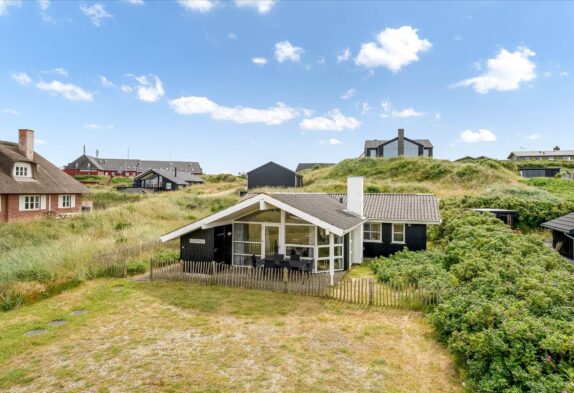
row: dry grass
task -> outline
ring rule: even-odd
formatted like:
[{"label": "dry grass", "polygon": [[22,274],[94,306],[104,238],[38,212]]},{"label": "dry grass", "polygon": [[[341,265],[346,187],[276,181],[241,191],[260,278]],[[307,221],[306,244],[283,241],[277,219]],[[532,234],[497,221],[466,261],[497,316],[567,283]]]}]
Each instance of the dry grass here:
[{"label": "dry grass", "polygon": [[[122,280],[94,280],[76,289],[28,307],[0,315],[0,390],[18,392],[60,391],[79,392],[89,391],[256,392],[459,392],[461,388],[448,353],[433,340],[431,331],[419,313],[363,308],[315,299],[263,292],[214,287],[204,287],[181,283],[139,283]],[[68,318],[70,323],[59,327],[49,327],[45,334],[31,338],[22,335],[25,331],[42,326],[56,318]],[[68,312],[83,307],[89,312],[79,317],[69,317]],[[119,284],[124,286],[120,291],[113,290]]]}]

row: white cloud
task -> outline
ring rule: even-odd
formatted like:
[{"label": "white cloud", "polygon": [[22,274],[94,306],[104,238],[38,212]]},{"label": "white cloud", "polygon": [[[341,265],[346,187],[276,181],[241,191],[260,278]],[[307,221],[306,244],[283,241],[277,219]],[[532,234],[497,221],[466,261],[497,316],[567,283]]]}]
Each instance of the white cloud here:
[{"label": "white cloud", "polygon": [[13,109],[7,108],[6,108],[2,110],[4,111],[2,112],[15,116],[19,116],[22,114],[18,111]]},{"label": "white cloud", "polygon": [[360,121],[352,117],[347,117],[342,114],[339,109],[334,109],[330,111],[325,116],[303,119],[300,123],[300,128],[304,130],[323,131],[341,131],[345,129],[355,129],[361,125]]},{"label": "white cloud", "polygon": [[530,134],[526,136],[526,138],[532,140],[536,140],[540,138],[539,134],[533,133],[535,134]]},{"label": "white cloud", "polygon": [[362,102],[361,105],[361,114],[364,115],[368,114],[371,108],[369,103],[367,102]]},{"label": "white cloud", "polygon": [[330,138],[328,141],[329,144],[334,145],[338,145],[344,143],[340,140],[335,138]]},{"label": "white cloud", "polygon": [[203,13],[206,13],[212,10],[216,5],[215,1],[209,0],[178,0],[178,2],[182,8],[183,8],[187,11],[191,11]]},{"label": "white cloud", "polygon": [[38,0],[38,4],[39,6],[41,11],[47,11],[47,10],[50,6],[50,0]]},{"label": "white cloud", "polygon": [[97,27],[101,26],[103,20],[107,18],[111,18],[113,16],[107,12],[104,5],[97,3],[90,6],[83,4],[80,7],[81,11],[89,18],[93,25]]},{"label": "white cloud", "polygon": [[55,80],[49,83],[41,81],[35,84],[36,87],[42,90],[50,92],[55,94],[60,95],[69,100],[74,101],[86,101],[90,102],[93,101],[92,93],[89,92],[79,87],[69,83],[63,83]]},{"label": "white cloud", "polygon": [[428,40],[419,38],[417,30],[409,26],[403,26],[397,29],[387,28],[378,34],[376,38],[376,42],[370,42],[362,44],[359,54],[355,59],[355,64],[369,68],[374,68],[384,66],[393,72],[397,72],[404,66],[419,60],[418,56],[419,52],[424,52],[430,49],[433,45]]},{"label": "white cloud", "polygon": [[[152,84],[146,75],[138,76],[130,74],[128,75],[132,77],[138,82],[139,86],[136,87],[137,94],[139,99],[146,102],[156,102],[165,94],[161,80],[156,75],[151,75],[149,76],[155,80]],[[122,88],[123,92],[128,92],[123,85]]]},{"label": "white cloud", "polygon": [[337,55],[337,62],[344,62],[349,60],[351,56],[351,53],[349,48],[346,48],[343,50],[338,54]]},{"label": "white cloud", "polygon": [[496,135],[491,131],[487,129],[480,129],[476,132],[469,129],[464,131],[460,134],[460,138],[462,142],[470,143],[483,142],[493,142],[497,140]]},{"label": "white cloud", "polygon": [[105,128],[109,129],[113,129],[115,126],[114,124],[110,124],[104,125],[96,123],[88,123],[84,125],[84,127],[89,129],[96,130]]},{"label": "white cloud", "polygon": [[286,41],[282,41],[275,45],[275,58],[280,64],[287,60],[296,62],[300,61],[300,58],[304,51],[303,48],[293,46],[290,42]]},{"label": "white cloud", "polygon": [[128,3],[136,5],[142,5],[144,4],[144,0],[127,0]]},{"label": "white cloud", "polygon": [[326,59],[323,57],[319,58],[316,61],[317,64],[325,64]]},{"label": "white cloud", "polygon": [[436,113],[434,116],[434,119],[437,121],[441,120],[442,116],[440,113]]},{"label": "white cloud", "polygon": [[121,85],[120,88],[124,93],[131,93],[133,91],[132,87],[129,86],[124,84],[125,85]]},{"label": "white cloud", "polygon": [[492,90],[503,91],[515,90],[519,88],[521,83],[530,81],[536,78],[535,70],[536,64],[529,59],[536,54],[526,47],[519,47],[516,51],[510,52],[502,48],[495,58],[488,59],[485,72],[480,76],[464,80],[454,85],[454,87],[466,87],[471,86],[477,92],[481,94],[485,94]]},{"label": "white cloud", "polygon": [[206,97],[192,96],[186,96],[170,101],[171,107],[178,113],[184,115],[190,115],[205,114],[216,120],[225,120],[235,122],[240,124],[257,123],[262,123],[268,125],[278,125],[294,118],[299,115],[299,111],[282,103],[277,103],[275,106],[264,109],[253,108],[240,106],[230,107],[220,105],[212,101]]},{"label": "white cloud", "polygon": [[44,74],[56,74],[58,75],[67,77],[68,75],[68,74],[67,70],[61,67],[60,67],[49,70],[45,70],[41,72]]},{"label": "white cloud", "polygon": [[242,8],[249,7],[257,9],[258,13],[265,14],[269,12],[273,8],[276,3],[276,0],[235,0],[235,6]]},{"label": "white cloud", "polygon": [[348,90],[340,96],[341,99],[346,100],[351,98],[356,94],[356,90],[352,88]]},{"label": "white cloud", "polygon": [[8,13],[8,9],[11,7],[20,7],[20,6],[22,2],[19,0],[0,0],[0,16],[5,15]]},{"label": "white cloud", "polygon": [[237,40],[238,38],[238,37],[235,33],[231,32],[227,34],[227,38],[231,40]]},{"label": "white cloud", "polygon": [[381,115],[382,118],[399,118],[403,119],[415,117],[419,117],[424,114],[415,110],[411,107],[400,110],[392,110],[393,107],[390,101],[386,100],[381,103],[381,105],[383,112]]},{"label": "white cloud", "polygon": [[24,72],[21,72],[17,73],[13,73],[12,72],[11,77],[20,84],[25,86],[30,85],[32,81],[28,74]]},{"label": "white cloud", "polygon": [[561,72],[560,71],[560,75],[561,77],[565,77],[569,75],[569,73],[565,71]]},{"label": "white cloud", "polygon": [[253,59],[252,57],[252,62],[257,65],[263,65],[267,64],[267,59],[264,57],[254,57]]},{"label": "white cloud", "polygon": [[34,145],[45,145],[46,143],[46,141],[42,139],[35,138],[34,141]]},{"label": "white cloud", "polygon": [[98,76],[100,80],[102,85],[105,87],[109,87],[113,88],[117,86],[116,85],[104,76],[100,75]]}]

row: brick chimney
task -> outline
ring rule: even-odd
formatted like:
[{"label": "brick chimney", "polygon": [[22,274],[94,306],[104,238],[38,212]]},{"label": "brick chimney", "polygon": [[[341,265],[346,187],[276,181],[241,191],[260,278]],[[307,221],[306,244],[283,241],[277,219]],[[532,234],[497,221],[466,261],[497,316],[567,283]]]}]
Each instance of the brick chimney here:
[{"label": "brick chimney", "polygon": [[404,150],[405,146],[404,141],[404,129],[398,129],[398,156],[404,156]]},{"label": "brick chimney", "polygon": [[34,131],[27,129],[19,129],[19,140],[18,149],[21,154],[25,156],[32,161],[34,157]]}]

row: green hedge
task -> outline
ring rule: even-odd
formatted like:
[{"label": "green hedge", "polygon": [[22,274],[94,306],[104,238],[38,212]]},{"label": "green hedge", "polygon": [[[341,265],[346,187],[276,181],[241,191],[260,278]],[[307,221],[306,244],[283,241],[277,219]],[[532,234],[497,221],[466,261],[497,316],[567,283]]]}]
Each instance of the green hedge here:
[{"label": "green hedge", "polygon": [[401,281],[438,288],[441,293],[441,303],[429,311],[428,317],[441,338],[447,345],[466,375],[466,388],[470,392],[574,392],[574,267],[555,252],[545,247],[540,239],[532,236],[514,234],[498,220],[487,214],[453,209],[445,212],[441,233],[442,237],[433,250],[428,252],[401,252],[389,258],[382,258],[373,263],[373,268],[383,282]]}]

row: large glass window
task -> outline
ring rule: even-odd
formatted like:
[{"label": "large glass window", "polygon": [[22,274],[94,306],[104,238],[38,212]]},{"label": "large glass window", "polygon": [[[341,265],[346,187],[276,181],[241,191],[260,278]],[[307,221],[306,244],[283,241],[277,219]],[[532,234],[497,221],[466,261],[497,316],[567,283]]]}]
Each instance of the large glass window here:
[{"label": "large glass window", "polygon": [[393,224],[392,227],[392,242],[395,243],[399,243],[404,244],[405,242],[405,225],[403,224]]},{"label": "large glass window", "polygon": [[29,211],[32,210],[39,210],[40,208],[40,196],[38,195],[32,195],[28,196],[25,196],[24,199],[23,210]]},{"label": "large glass window", "polygon": [[[327,231],[321,228],[317,228],[318,237],[318,242],[317,271],[328,271],[329,269],[330,250],[329,239],[329,235],[327,235]],[[341,270],[344,268],[343,257],[343,237],[333,235],[334,239],[334,270]]]},{"label": "large glass window", "polygon": [[413,143],[405,139],[404,144],[404,156],[407,157],[414,157],[419,156],[419,145]]},{"label": "large glass window", "polygon": [[315,245],[315,226],[295,225],[285,225],[285,240],[286,244],[301,245]]},{"label": "large glass window", "polygon": [[237,219],[237,221],[252,222],[268,222],[279,223],[281,217],[280,210],[274,209],[272,210],[268,210],[258,211],[247,215]]},{"label": "large glass window", "polygon": [[235,223],[233,226],[233,251],[234,255],[233,262],[234,265],[251,265],[251,260],[253,255],[260,257],[262,253],[261,246],[261,224],[253,224]]},{"label": "large glass window", "polygon": [[289,213],[286,213],[286,223],[291,224],[289,223],[300,224],[309,224],[309,223],[302,219],[296,216]]},{"label": "large glass window", "polygon": [[364,226],[364,241],[373,242],[380,242],[381,240],[381,224],[379,223],[365,223]]},{"label": "large glass window", "polygon": [[395,140],[395,141],[388,143],[387,144],[383,146],[383,156],[386,157],[397,157],[398,155],[398,141]]}]

